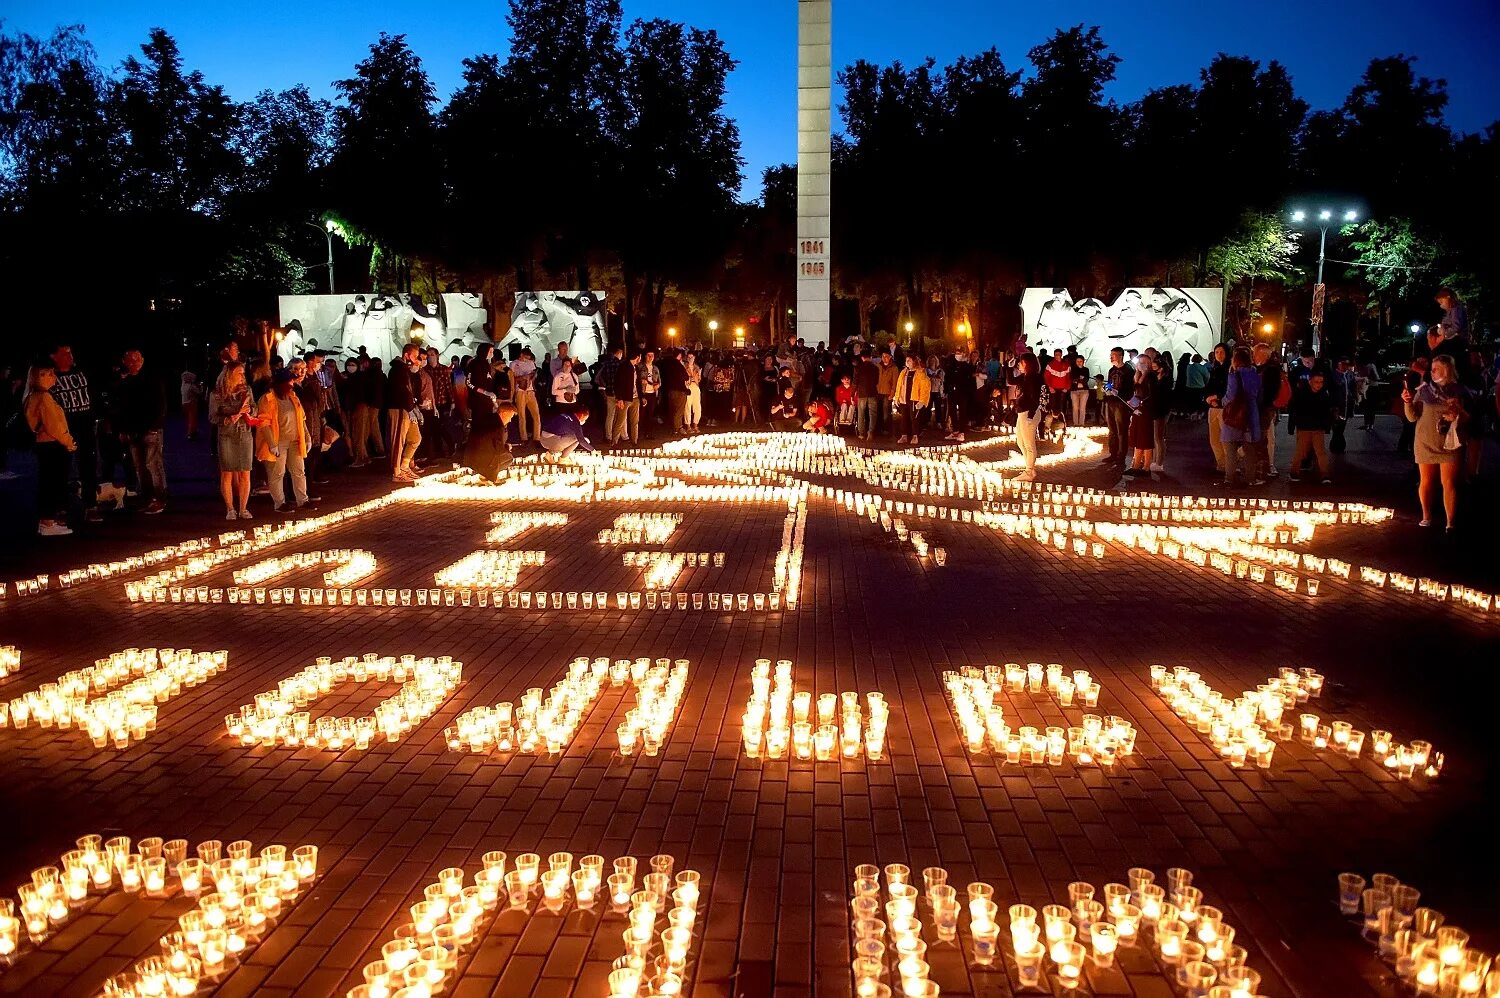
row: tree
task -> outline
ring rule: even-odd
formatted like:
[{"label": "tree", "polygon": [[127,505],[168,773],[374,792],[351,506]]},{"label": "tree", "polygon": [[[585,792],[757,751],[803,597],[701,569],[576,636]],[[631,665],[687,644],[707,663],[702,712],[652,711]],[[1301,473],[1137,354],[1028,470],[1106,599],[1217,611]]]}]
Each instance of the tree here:
[{"label": "tree", "polygon": [[616,242],[626,287],[627,315],[631,315],[636,280],[640,280],[645,329],[654,332],[669,284],[704,283],[727,246],[742,162],[737,126],[722,113],[726,79],[734,64],[716,33],[656,19],[635,21],[627,31],[622,93],[625,112],[618,143],[623,197]]},{"label": "tree", "polygon": [[408,45],[404,35],[382,34],[370,47],[370,55],[355,67],[355,76],[333,83],[344,102],[336,111],[338,144],[329,168],[332,207],[352,239],[368,239],[374,246],[370,271],[375,277],[387,252],[395,255],[393,276],[399,291],[411,287],[410,259],[418,254],[440,252],[441,246],[430,221],[438,216],[443,200],[436,122],[431,109],[437,97],[416,53]]},{"label": "tree", "polygon": [[162,28],[152,28],[147,42],[141,46],[141,57],[127,57],[112,99],[112,111],[123,125],[125,140],[120,163],[126,203],[137,210],[215,213],[238,181],[241,164],[231,147],[237,124],[237,109],[220,86],[206,84],[200,71],[184,72],[181,55],[175,40]]},{"label": "tree", "polygon": [[1258,315],[1254,293],[1254,280],[1261,279],[1286,283],[1300,275],[1294,262],[1299,234],[1288,230],[1277,214],[1245,212],[1236,231],[1210,249],[1207,255],[1207,265],[1210,272],[1219,275],[1226,290],[1244,281],[1245,297],[1239,325],[1246,330]]}]

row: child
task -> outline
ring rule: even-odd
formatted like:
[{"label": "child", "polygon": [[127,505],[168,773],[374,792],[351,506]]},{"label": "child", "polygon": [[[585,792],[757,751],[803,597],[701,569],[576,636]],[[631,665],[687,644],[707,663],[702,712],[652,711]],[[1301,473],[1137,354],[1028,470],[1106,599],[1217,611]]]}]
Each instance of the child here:
[{"label": "child", "polygon": [[852,375],[845,374],[840,378],[840,383],[835,390],[835,400],[837,408],[837,430],[841,434],[851,431],[856,427],[858,394],[852,384]]},{"label": "child", "polygon": [[1331,484],[1331,466],[1325,438],[1332,428],[1334,416],[1334,401],[1322,370],[1314,368],[1308,377],[1296,385],[1290,407],[1290,418],[1295,431],[1295,449],[1290,471],[1290,481],[1299,482],[1303,462],[1310,454],[1315,456],[1322,484]]},{"label": "child", "polygon": [[833,409],[825,399],[820,398],[813,401],[808,408],[808,418],[803,424],[802,428],[807,431],[821,434],[828,432],[828,427],[833,419]]}]

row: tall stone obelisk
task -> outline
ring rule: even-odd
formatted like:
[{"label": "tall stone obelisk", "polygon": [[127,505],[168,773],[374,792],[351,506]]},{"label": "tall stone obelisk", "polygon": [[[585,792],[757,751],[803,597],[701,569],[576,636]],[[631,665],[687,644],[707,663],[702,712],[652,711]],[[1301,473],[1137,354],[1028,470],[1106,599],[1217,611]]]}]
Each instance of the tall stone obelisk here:
[{"label": "tall stone obelisk", "polygon": [[821,342],[829,344],[830,265],[831,113],[832,57],[831,46],[831,0],[798,0],[799,22],[798,52],[797,265],[797,334],[811,346]]}]

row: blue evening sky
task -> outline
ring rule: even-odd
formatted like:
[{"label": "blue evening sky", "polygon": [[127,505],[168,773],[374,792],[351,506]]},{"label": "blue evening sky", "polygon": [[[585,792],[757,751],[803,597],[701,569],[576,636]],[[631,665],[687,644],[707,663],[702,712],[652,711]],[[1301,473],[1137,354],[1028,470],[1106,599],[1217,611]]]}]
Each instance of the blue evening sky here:
[{"label": "blue evening sky", "polygon": [[[998,0],[835,0],[834,62],[837,67],[859,58],[912,63],[932,54],[940,63],[995,45],[1011,68],[1024,66],[1026,51],[1061,26],[1096,23],[1121,62],[1110,96],[1124,103],[1155,87],[1196,80],[1198,71],[1220,50],[1287,64],[1299,94],[1317,109],[1339,105],[1371,57],[1401,53],[1417,56],[1419,73],[1449,81],[1449,123],[1461,131],[1479,131],[1500,116],[1500,5],[1491,0],[1347,0],[1310,4],[1306,0],[1106,2],[1011,3]],[[107,66],[133,52],[151,26],[164,26],[179,40],[186,62],[242,100],[262,89],[305,83],[318,95],[331,96],[330,81],[346,76],[381,30],[407,34],[444,99],[457,87],[462,57],[506,49],[505,0],[447,0],[432,5],[393,0],[240,0],[10,0],[3,15],[7,31],[47,32],[58,23],[83,23]],[[623,0],[627,19],[662,16],[718,30],[740,65],[730,79],[727,108],[740,125],[747,173],[746,196],[758,194],[760,169],[795,158],[795,0],[692,2],[688,0]]]}]

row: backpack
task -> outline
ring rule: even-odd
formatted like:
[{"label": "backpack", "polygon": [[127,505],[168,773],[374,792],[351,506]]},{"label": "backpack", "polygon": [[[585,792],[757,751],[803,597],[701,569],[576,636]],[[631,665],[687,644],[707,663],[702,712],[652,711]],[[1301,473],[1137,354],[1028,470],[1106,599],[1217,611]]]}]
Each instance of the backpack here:
[{"label": "backpack", "polygon": [[1292,395],[1292,387],[1290,378],[1285,370],[1278,367],[1278,372],[1281,380],[1274,399],[1271,404],[1275,409],[1285,410],[1291,401]]}]

